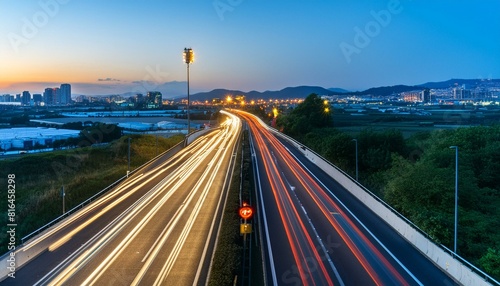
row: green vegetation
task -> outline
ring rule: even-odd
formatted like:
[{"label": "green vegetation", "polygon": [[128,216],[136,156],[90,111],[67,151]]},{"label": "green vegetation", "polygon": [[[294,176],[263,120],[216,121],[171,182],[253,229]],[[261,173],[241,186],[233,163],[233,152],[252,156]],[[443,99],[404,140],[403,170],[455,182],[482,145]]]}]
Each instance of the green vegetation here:
[{"label": "green vegetation", "polygon": [[28,125],[29,123],[29,116],[26,114],[22,114],[24,115],[15,116],[10,119],[10,125],[14,126],[19,125],[23,126],[24,125]]},{"label": "green vegetation", "polygon": [[[454,145],[459,147],[459,201],[458,254],[480,267],[496,278],[500,278],[499,268],[500,260],[500,178],[500,125],[485,126],[418,132],[405,139],[401,131],[394,128],[376,132],[372,129],[364,129],[357,133],[359,161],[359,178],[362,183],[426,232],[438,243],[453,249],[454,204],[455,152],[448,147]],[[350,174],[355,175],[355,147],[352,134],[343,133],[337,129],[308,122],[316,119],[306,116],[309,112],[299,106],[289,115],[283,115],[278,122],[278,126],[295,138]],[[301,118],[300,126],[312,126],[302,129],[287,128],[291,122],[295,122],[295,118]],[[315,101],[316,109],[322,108],[321,102]]]},{"label": "green vegetation", "polygon": [[97,122],[92,125],[92,126],[84,128],[81,126],[81,122],[77,122],[73,123],[68,123],[62,126],[71,129],[82,130],[77,138],[71,138],[64,140],[58,140],[53,143],[53,148],[70,147],[82,147],[89,146],[93,144],[106,143],[118,139],[122,136],[122,129],[115,124],[109,124]]},{"label": "green vegetation", "polygon": [[[62,214],[62,206],[61,189],[64,184],[66,195],[66,210],[70,209],[117,180],[126,174],[128,159],[128,137],[131,137],[131,171],[143,164],[157,155],[157,151],[163,152],[183,140],[184,136],[176,136],[169,138],[159,137],[157,146],[155,136],[132,135],[123,137],[105,146],[97,147],[85,147],[68,150],[32,155],[26,155],[17,159],[8,159],[0,161],[0,180],[2,186],[7,186],[7,174],[15,174],[16,190],[16,222],[18,223],[16,235],[19,243],[21,238],[35,230]],[[4,225],[0,233],[0,244],[3,248],[3,252],[7,251],[7,237]],[[5,221],[7,221],[7,203],[2,206]],[[91,144],[85,142],[77,146],[87,146]],[[97,138],[98,133],[88,133],[97,136],[89,138]]]},{"label": "green vegetation", "polygon": [[329,109],[325,110],[326,107],[323,100],[317,94],[311,94],[298,106],[291,113],[286,116],[278,116],[277,121],[277,125],[283,127],[283,132],[292,136],[296,136],[300,134],[306,134],[315,128],[319,128],[333,126],[332,118]]}]

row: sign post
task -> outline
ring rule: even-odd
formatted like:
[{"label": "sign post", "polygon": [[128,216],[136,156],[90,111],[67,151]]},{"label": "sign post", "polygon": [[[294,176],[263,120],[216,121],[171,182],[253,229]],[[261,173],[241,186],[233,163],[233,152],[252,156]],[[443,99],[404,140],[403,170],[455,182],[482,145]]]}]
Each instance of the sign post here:
[{"label": "sign post", "polygon": [[240,233],[241,235],[245,235],[251,233],[252,231],[252,225],[246,222],[249,219],[253,216],[253,208],[249,207],[251,206],[244,205],[244,206],[239,208],[239,213],[240,217],[245,221],[240,225]]},{"label": "sign post", "polygon": [[243,263],[242,261],[243,267],[243,279],[244,281],[246,276],[250,284],[251,262],[251,242],[248,248],[247,245],[247,238],[246,240],[247,234],[252,234],[252,224],[247,222],[247,220],[251,219],[253,215],[254,209],[245,202],[243,202],[242,207],[240,207],[238,212],[241,219],[243,219],[243,223],[240,224],[240,233],[243,237]]},{"label": "sign post", "polygon": [[240,207],[239,212],[240,217],[245,220],[250,219],[253,215],[253,209],[249,206],[242,206],[244,207]]}]

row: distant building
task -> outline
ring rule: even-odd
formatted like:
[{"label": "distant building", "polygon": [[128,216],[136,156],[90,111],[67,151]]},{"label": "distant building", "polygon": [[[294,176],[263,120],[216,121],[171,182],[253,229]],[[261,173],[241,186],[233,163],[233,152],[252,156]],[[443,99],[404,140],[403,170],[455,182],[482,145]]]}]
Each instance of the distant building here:
[{"label": "distant building", "polygon": [[35,105],[40,105],[40,104],[42,101],[42,94],[33,94],[33,101]]},{"label": "distant building", "polygon": [[48,105],[55,105],[60,103],[60,98],[59,100],[60,95],[59,88],[46,88],[43,95],[43,101]]},{"label": "distant building", "polygon": [[471,90],[471,97],[476,100],[486,100],[491,98],[491,94],[490,93],[487,89],[477,88],[473,90]]},{"label": "distant building", "polygon": [[423,100],[421,91],[407,91],[409,92],[405,92],[401,93],[401,95],[402,99],[406,102],[422,102]]},{"label": "distant building", "polygon": [[53,98],[53,92],[52,88],[46,88],[43,94],[43,100],[48,106],[48,104],[52,104]]},{"label": "distant building", "polygon": [[5,94],[1,96],[0,97],[0,102],[15,102],[15,99],[13,95],[9,94]]},{"label": "distant building", "polygon": [[71,85],[66,83],[65,84],[61,84],[60,89],[60,94],[59,103],[65,105],[70,104],[72,100],[71,97]]},{"label": "distant building", "polygon": [[462,87],[457,87],[453,88],[453,97],[456,101],[457,100],[467,99],[471,97],[471,91],[464,88],[465,86],[465,85]]},{"label": "distant building", "polygon": [[53,96],[54,94],[53,100],[53,104],[56,105],[60,104],[61,103],[61,99],[60,88],[56,87],[57,88],[53,88]]},{"label": "distant building", "polygon": [[143,94],[136,94],[135,99],[136,97],[136,102],[143,102],[144,100],[144,98]]},{"label": "distant building", "polygon": [[157,109],[162,107],[162,93],[157,91],[152,91],[154,92],[149,92],[147,93],[147,97],[146,108],[151,109]]},{"label": "distant building", "polygon": [[76,102],[80,103],[84,103],[84,102],[88,103],[88,99],[87,97],[83,95],[80,95],[76,97],[75,100]]},{"label": "distant building", "polygon": [[45,102],[45,104],[52,105],[67,105],[72,103],[71,92],[71,86],[72,85],[64,83],[66,84],[61,84],[60,89],[59,87],[51,88],[46,88],[43,94],[43,102]]},{"label": "distant building", "polygon": [[424,103],[427,103],[432,102],[431,93],[429,89],[424,89],[421,93],[421,98]]},{"label": "distant building", "polygon": [[71,138],[78,138],[80,131],[75,130],[48,128],[36,127],[38,128],[28,127],[22,127],[20,128],[16,128],[0,129],[0,148],[4,150],[29,150],[47,147],[49,147],[57,140],[65,140]]},{"label": "distant building", "polygon": [[22,105],[29,105],[30,103],[31,97],[31,93],[30,95],[29,91],[23,91],[22,95],[21,100]]}]

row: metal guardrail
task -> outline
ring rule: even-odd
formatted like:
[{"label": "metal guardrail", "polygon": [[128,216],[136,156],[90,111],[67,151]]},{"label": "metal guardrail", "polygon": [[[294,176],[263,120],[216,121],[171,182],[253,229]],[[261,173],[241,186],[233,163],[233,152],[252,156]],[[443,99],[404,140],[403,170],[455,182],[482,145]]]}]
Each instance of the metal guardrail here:
[{"label": "metal guardrail", "polygon": [[120,183],[134,173],[150,164],[154,161],[168,152],[179,146],[184,144],[184,141],[181,141],[169,149],[160,154],[133,170],[129,172],[128,176],[126,175],[120,178],[119,179],[100,191],[71,209],[36,230],[21,238],[21,244],[44,231],[54,225],[58,223],[67,217],[73,214],[78,210],[89,204],[104,193],[108,191]]},{"label": "metal guardrail", "polygon": [[438,245],[447,252],[453,257],[459,260],[460,262],[466,264],[473,272],[486,279],[484,280],[493,284],[500,285],[500,282],[483,271],[468,261],[452,251],[452,250],[441,244],[442,245]]},{"label": "metal guardrail", "polygon": [[421,234],[426,237],[429,241],[448,253],[454,258],[458,260],[462,263],[468,266],[471,271],[484,278],[487,282],[498,285],[500,286],[500,282],[495,279],[454,252],[445,246],[444,245],[435,243],[432,237],[416,225],[411,221],[389,205],[383,200],[376,195],[353,178],[348,174],[341,169],[330,162],[314,151],[303,144],[292,138],[287,135],[280,132],[274,128],[268,126],[268,129],[277,134],[285,139],[305,148],[310,152],[317,156],[326,162],[331,166],[347,177],[361,188],[376,200],[381,203],[396,215],[407,223]]}]

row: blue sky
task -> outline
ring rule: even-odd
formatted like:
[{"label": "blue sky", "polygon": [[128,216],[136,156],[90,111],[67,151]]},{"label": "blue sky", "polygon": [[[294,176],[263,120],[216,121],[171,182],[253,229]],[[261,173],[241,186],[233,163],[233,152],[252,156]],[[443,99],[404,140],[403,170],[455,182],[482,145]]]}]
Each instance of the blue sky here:
[{"label": "blue sky", "polygon": [[53,0],[27,1],[0,0],[0,93],[41,92],[44,86],[56,86],[64,82],[72,83],[74,93],[91,94],[110,94],[137,90],[137,84],[150,89],[165,82],[186,80],[186,68],[182,61],[183,47],[193,47],[197,59],[191,67],[191,85],[194,91],[204,91],[219,88],[250,90],[278,90],[288,86],[313,85],[359,90],[375,86],[402,84],[418,84],[455,78],[500,78],[500,0],[467,1],[354,0],[292,0],[288,1],[268,0],[206,0],[131,1]]}]

